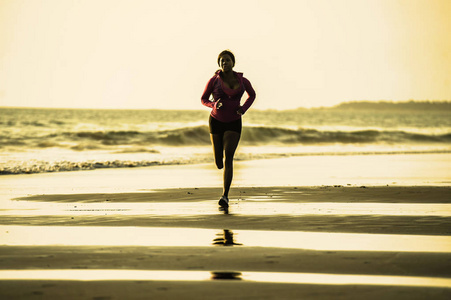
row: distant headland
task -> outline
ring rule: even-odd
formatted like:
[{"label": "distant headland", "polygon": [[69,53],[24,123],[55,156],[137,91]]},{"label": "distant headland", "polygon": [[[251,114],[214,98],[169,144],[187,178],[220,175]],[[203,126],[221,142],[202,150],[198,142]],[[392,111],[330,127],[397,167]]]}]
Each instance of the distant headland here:
[{"label": "distant headland", "polygon": [[[330,107],[315,107],[310,109],[343,110],[360,110],[395,111],[442,111],[451,112],[451,101],[440,101],[428,100],[420,101],[411,100],[407,101],[398,102],[390,101],[354,101],[344,102],[334,106]],[[298,108],[302,110],[306,108]]]}]

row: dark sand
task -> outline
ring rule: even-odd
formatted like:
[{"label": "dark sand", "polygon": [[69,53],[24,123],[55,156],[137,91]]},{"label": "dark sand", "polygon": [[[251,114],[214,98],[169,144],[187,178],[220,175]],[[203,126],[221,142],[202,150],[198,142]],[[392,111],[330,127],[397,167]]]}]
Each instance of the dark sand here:
[{"label": "dark sand", "polygon": [[[40,195],[34,195],[19,199],[30,203],[43,202],[51,204],[73,203],[77,205],[95,203],[121,203],[126,207],[133,203],[197,203],[204,205],[206,201],[211,201],[211,211],[200,208],[189,214],[160,215],[146,214],[138,215],[124,214],[119,211],[106,214],[78,214],[76,210],[71,214],[24,215],[10,214],[5,210],[0,217],[0,225],[47,226],[113,226],[200,228],[238,230],[292,231],[381,234],[436,236],[447,238],[451,232],[451,217],[438,215],[383,215],[374,214],[331,215],[326,212],[322,214],[277,214],[277,204],[322,203],[451,204],[451,187],[324,187],[287,187],[235,188],[231,197],[232,201],[229,214],[218,211],[215,200],[220,189],[210,188],[165,189],[135,193]],[[246,272],[275,272],[422,277],[451,279],[451,249],[438,253],[385,251],[328,251],[282,248],[275,244],[269,247],[246,247],[246,240],[236,240],[243,245],[221,243],[221,239],[215,241],[213,235],[210,246],[171,247],[167,246],[80,246],[58,245],[35,246],[31,245],[13,246],[0,243],[0,270],[97,270],[102,269],[125,270],[154,270]],[[224,279],[198,281],[138,280],[98,281],[60,280],[0,280],[0,299],[242,299],[451,299],[451,287],[405,286],[396,283],[392,285],[356,284],[307,284],[269,283]],[[272,215],[251,215],[244,213],[247,203],[273,207],[276,212]]]}]

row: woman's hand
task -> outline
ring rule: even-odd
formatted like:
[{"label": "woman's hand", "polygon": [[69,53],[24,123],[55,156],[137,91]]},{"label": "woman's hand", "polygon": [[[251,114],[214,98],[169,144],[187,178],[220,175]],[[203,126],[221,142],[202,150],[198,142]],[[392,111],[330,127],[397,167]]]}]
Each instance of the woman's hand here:
[{"label": "woman's hand", "polygon": [[241,108],[240,107],[237,111],[238,116],[239,115],[243,115],[244,114],[244,110]]},{"label": "woman's hand", "polygon": [[222,101],[223,100],[219,99],[216,101],[216,105],[215,106],[217,110],[220,109],[223,105]]}]

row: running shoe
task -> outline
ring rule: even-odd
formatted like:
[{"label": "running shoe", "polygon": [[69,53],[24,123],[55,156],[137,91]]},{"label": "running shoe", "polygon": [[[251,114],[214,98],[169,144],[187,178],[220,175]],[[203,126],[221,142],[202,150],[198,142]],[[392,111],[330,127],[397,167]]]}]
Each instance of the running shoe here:
[{"label": "running shoe", "polygon": [[225,208],[229,207],[229,199],[227,197],[223,196],[222,196],[219,201],[218,203],[221,207],[225,207]]}]

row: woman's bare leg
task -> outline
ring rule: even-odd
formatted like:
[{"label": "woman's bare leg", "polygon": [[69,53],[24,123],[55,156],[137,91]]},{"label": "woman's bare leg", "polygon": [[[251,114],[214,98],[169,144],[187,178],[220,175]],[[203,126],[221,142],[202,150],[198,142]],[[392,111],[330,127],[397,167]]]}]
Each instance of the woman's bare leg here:
[{"label": "woman's bare leg", "polygon": [[224,165],[223,160],[224,145],[223,144],[223,135],[221,134],[211,134],[211,141],[212,141],[215,163],[218,169],[222,169]]},{"label": "woman's bare leg", "polygon": [[228,195],[232,181],[233,177],[233,161],[234,155],[240,139],[240,133],[233,131],[225,131],[223,139],[223,145],[225,154],[224,171],[224,176],[223,181],[224,179],[223,196],[228,197]]}]

